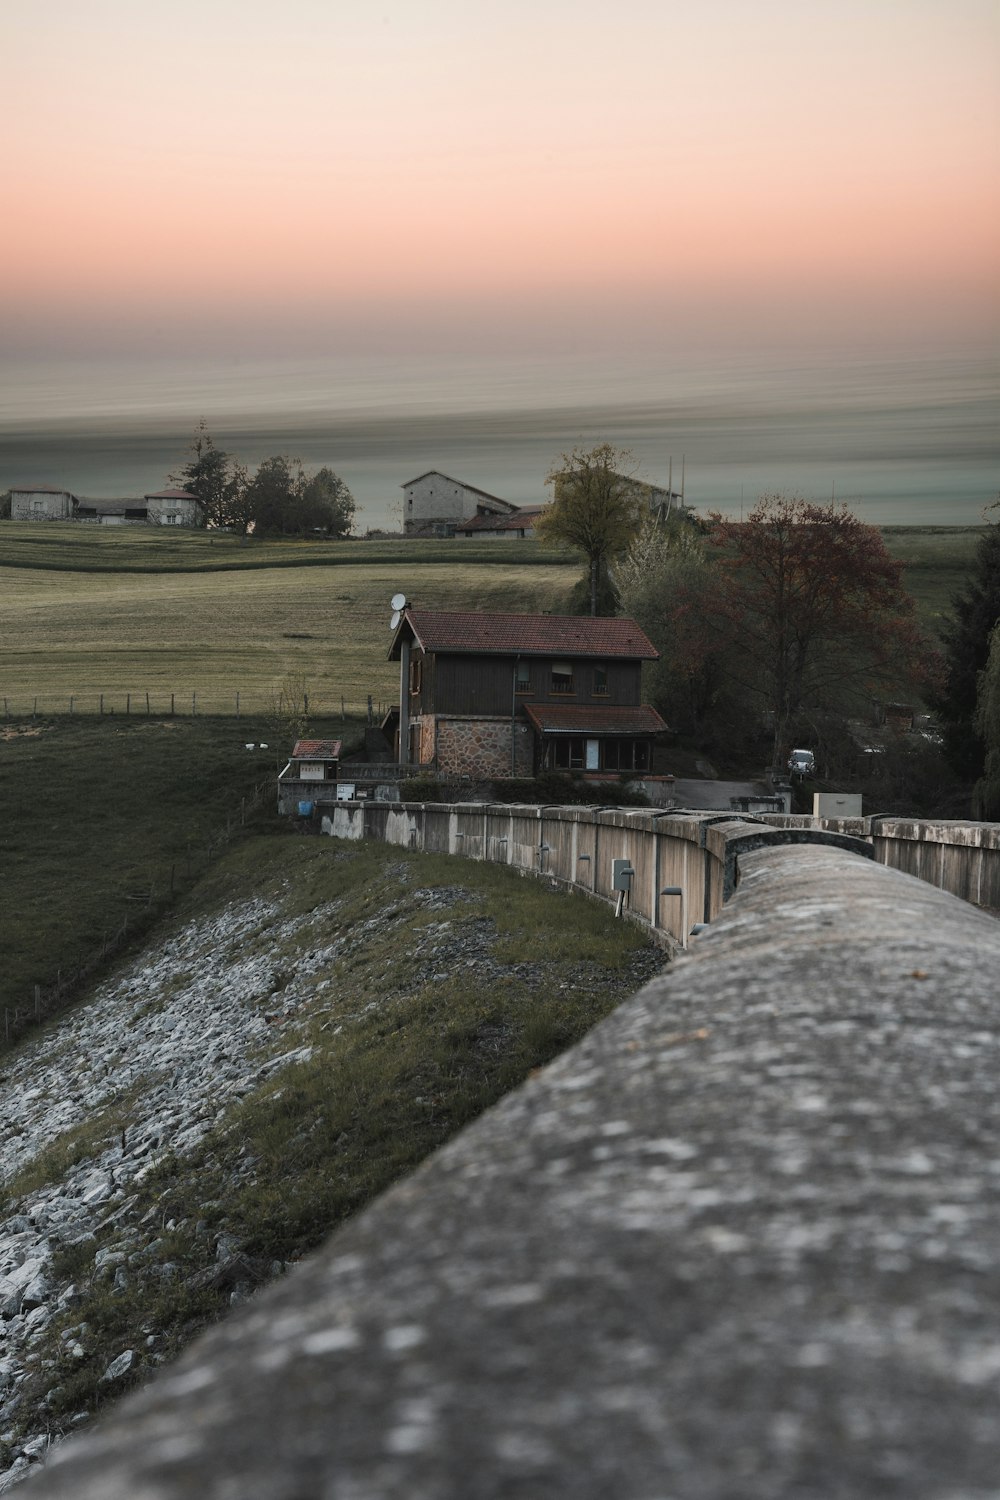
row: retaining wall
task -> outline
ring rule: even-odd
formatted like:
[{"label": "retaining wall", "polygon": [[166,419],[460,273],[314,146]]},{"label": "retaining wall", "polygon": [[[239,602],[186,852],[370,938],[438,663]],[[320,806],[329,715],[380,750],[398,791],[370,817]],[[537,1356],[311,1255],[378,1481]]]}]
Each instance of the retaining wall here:
[{"label": "retaining wall", "polygon": [[94,1431],[69,1440],[28,1488],[40,1500],[608,1500],[986,1500],[997,1493],[996,1383],[1000,1374],[1000,1195],[997,1190],[1000,923],[926,883],[824,843],[742,845],[748,825],[680,819],[664,837],[663,821],[565,810],[485,809],[337,809],[348,837],[376,831],[398,843],[469,848],[528,868],[543,855],[565,870],[590,851],[599,890],[613,850],[646,851],[636,901],[647,899],[652,868],[695,894],[736,886],[713,925],[654,982],[342,1230],[318,1253],[215,1329]]}]

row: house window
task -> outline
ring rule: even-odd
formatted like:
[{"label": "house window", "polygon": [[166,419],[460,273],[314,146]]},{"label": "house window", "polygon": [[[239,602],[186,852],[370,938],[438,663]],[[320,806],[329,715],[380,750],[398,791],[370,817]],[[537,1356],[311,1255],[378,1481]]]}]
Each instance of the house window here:
[{"label": "house window", "polygon": [[530,668],[530,664],[526,661],[519,660],[516,664],[515,669],[515,688],[517,693],[527,693],[531,691]]},{"label": "house window", "polygon": [[410,692],[415,694],[420,692],[422,681],[422,658],[414,657],[410,663]]},{"label": "house window", "polygon": [[603,769],[624,772],[646,772],[649,768],[649,745],[647,741],[626,739],[605,741],[603,748]]},{"label": "house window", "polygon": [[595,665],[593,669],[593,692],[594,696],[607,696],[609,691],[608,682],[608,673],[606,667]]},{"label": "house window", "polygon": [[576,737],[554,739],[550,744],[546,758],[547,769],[575,770],[583,769],[585,764],[585,739]]},{"label": "house window", "polygon": [[574,690],[573,667],[571,662],[563,661],[554,661],[552,665],[552,671],[551,690],[554,695],[561,694],[572,694]]}]

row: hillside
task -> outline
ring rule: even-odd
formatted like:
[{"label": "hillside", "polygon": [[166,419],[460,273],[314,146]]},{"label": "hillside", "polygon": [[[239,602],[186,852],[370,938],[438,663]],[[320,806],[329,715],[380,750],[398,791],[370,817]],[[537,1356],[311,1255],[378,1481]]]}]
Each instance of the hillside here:
[{"label": "hillside", "polygon": [[0,1458],[23,1463],[42,1455],[49,1437],[74,1429],[169,1358],[196,1332],[297,1258],[471,1118],[586,1031],[662,965],[663,955],[604,908],[501,869],[384,848],[289,836],[250,838],[227,854],[148,944],[58,1023],[4,1060],[5,1127],[0,1140],[5,1209],[0,1235],[0,1311],[7,1335],[0,1363],[0,1430],[10,1434]]}]

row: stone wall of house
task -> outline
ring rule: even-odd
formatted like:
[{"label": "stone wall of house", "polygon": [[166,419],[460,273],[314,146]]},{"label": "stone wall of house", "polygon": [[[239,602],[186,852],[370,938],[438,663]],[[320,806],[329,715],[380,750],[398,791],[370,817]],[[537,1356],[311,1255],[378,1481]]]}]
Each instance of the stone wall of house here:
[{"label": "stone wall of house", "polygon": [[72,518],[72,497],[69,492],[46,492],[13,490],[11,498],[11,519],[16,521],[33,520],[59,520]]},{"label": "stone wall of house", "polygon": [[[444,774],[491,778],[512,775],[511,756],[512,740],[510,719],[461,718],[437,716],[437,769]],[[514,729],[514,775],[531,775],[533,767],[532,735],[527,725],[517,723]],[[434,724],[429,715],[423,722]]]},{"label": "stone wall of house", "polygon": [[168,499],[154,496],[146,497],[146,501],[149,523],[159,525],[178,525],[186,527],[197,527],[200,521],[200,508],[195,501],[176,498]]}]

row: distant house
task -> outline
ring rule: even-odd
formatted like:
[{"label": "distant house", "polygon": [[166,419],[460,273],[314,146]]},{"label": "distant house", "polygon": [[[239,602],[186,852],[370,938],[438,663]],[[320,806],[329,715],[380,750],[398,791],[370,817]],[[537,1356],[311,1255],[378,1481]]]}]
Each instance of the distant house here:
[{"label": "distant house", "polygon": [[73,519],[78,505],[77,497],[66,490],[51,486],[37,486],[13,488],[11,492],[11,519],[20,521],[61,520]]},{"label": "distant house", "polygon": [[406,608],[395,632],[388,656],[402,664],[397,746],[400,763],[439,773],[484,778],[531,775],[546,768],[616,779],[649,773],[654,739],[668,728],[657,712],[641,702],[641,666],[659,655],[637,624],[630,619],[434,611]]},{"label": "distant house", "polygon": [[79,497],[65,490],[45,485],[13,489],[11,493],[11,520],[72,520],[106,525],[149,524],[195,527],[202,525],[202,508],[195,496],[182,489],[168,489],[132,499],[99,499]]},{"label": "distant house", "polygon": [[147,518],[150,524],[197,527],[202,524],[204,517],[200,501],[188,491],[177,488],[169,488],[148,494],[143,497],[147,512]]},{"label": "distant house", "polygon": [[480,516],[505,516],[515,514],[518,509],[516,505],[437,471],[429,471],[404,483],[404,534],[408,536],[454,536],[458,525]]}]

